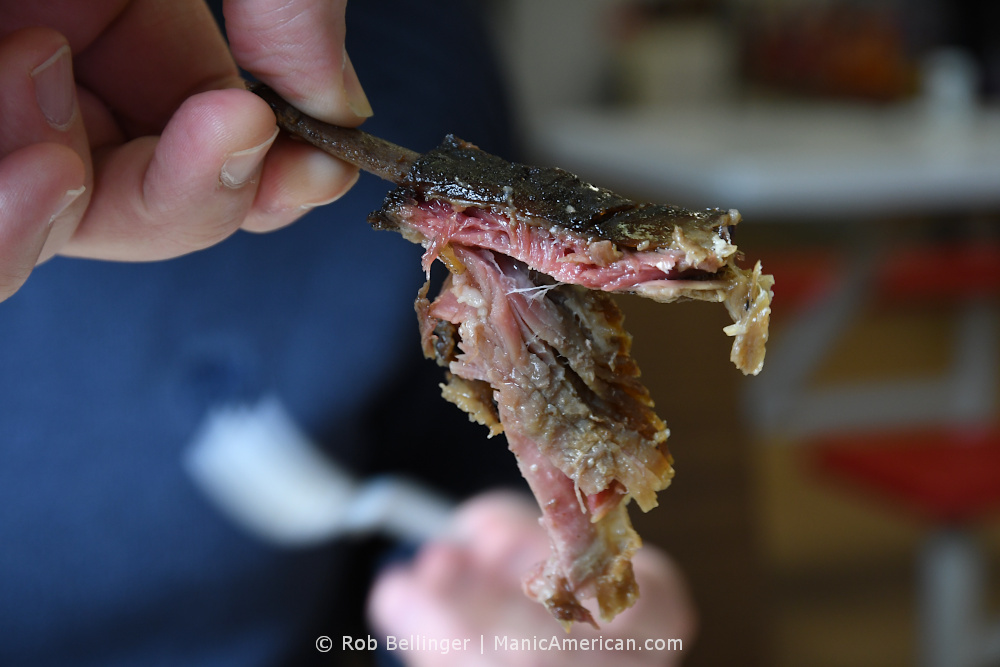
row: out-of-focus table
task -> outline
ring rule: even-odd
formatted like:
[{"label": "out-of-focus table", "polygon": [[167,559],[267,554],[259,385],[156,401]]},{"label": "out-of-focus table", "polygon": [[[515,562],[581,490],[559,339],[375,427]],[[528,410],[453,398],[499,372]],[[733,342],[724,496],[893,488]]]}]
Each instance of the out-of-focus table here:
[{"label": "out-of-focus table", "polygon": [[591,180],[656,200],[665,199],[690,206],[737,207],[748,220],[813,220],[920,213],[1000,209],[1000,108],[975,108],[943,113],[918,104],[887,106],[733,102],[705,108],[618,109],[569,109],[542,114],[527,124],[533,158],[578,172]]}]

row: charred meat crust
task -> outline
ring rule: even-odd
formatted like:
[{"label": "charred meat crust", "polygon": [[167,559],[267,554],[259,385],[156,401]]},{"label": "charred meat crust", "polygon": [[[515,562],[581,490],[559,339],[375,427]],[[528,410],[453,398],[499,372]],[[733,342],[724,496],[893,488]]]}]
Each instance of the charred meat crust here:
[{"label": "charred meat crust", "polygon": [[264,99],[273,110],[282,129],[347,162],[397,184],[397,188],[387,199],[382,209],[368,216],[372,225],[380,229],[398,229],[398,222],[392,212],[400,206],[419,201],[443,200],[458,205],[491,208],[510,215],[512,222],[554,224],[591,239],[604,239],[623,247],[646,249],[669,247],[674,239],[674,227],[683,227],[688,235],[717,236],[726,243],[731,243],[732,229],[738,220],[730,211],[715,209],[694,212],[678,206],[636,202],[604,188],[597,187],[562,169],[529,166],[508,162],[452,135],[448,135],[440,146],[422,155],[354,128],[337,127],[303,114],[265,85],[255,82],[247,84],[248,89]]},{"label": "charred meat crust", "polygon": [[452,135],[448,135],[442,144],[418,158],[397,189],[389,195],[382,209],[373,213],[368,219],[375,228],[395,230],[399,226],[393,213],[401,206],[417,201],[441,200],[470,207],[491,208],[507,215],[516,222],[554,224],[589,238],[604,239],[625,247],[648,249],[671,246],[675,226],[717,235],[728,242],[733,222],[729,211],[715,208],[696,213],[677,206],[636,202],[606,189],[595,186],[562,169],[537,167],[508,162]]}]

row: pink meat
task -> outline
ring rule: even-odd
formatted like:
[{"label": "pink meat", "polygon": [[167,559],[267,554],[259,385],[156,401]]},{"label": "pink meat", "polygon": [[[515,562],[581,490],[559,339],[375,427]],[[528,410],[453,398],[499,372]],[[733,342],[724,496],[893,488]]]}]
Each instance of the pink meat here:
[{"label": "pink meat", "polygon": [[[445,395],[480,421],[505,432],[510,447],[543,512],[542,522],[550,534],[553,555],[525,580],[526,591],[565,623],[594,620],[579,599],[596,597],[601,617],[608,619],[631,604],[638,594],[629,560],[640,542],[630,525],[625,507],[631,496],[641,500],[645,507],[655,506],[655,493],[667,485],[673,472],[663,444],[667,429],[652,411],[648,395],[637,380],[638,370],[627,354],[629,338],[621,327],[621,315],[607,296],[572,286],[540,283],[523,264],[488,250],[451,246],[454,272],[433,304],[422,298],[418,302],[425,351],[432,356],[454,344],[454,355],[445,360],[451,375]],[[455,340],[440,347],[440,325],[443,321],[455,327]]]},{"label": "pink meat", "polygon": [[519,260],[563,282],[605,291],[629,290],[645,283],[676,279],[688,271],[717,272],[726,262],[719,255],[700,253],[695,255],[676,249],[662,249],[643,251],[619,247],[607,240],[591,240],[558,228],[514,222],[487,209],[473,208],[459,209],[446,202],[436,201],[410,207],[406,213],[406,225],[422,234],[428,241],[423,261],[426,271],[445,246],[450,244],[491,249]]}]

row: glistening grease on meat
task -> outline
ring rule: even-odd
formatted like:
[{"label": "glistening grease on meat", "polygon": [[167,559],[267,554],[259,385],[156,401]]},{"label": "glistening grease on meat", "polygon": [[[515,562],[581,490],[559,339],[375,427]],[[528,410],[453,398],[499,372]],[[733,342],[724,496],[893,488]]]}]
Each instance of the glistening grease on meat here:
[{"label": "glistening grease on meat", "polygon": [[299,113],[265,87],[254,90],[270,103],[284,129],[398,185],[369,220],[376,228],[395,230],[425,248],[424,269],[440,259],[451,272],[440,293],[431,300],[425,284],[416,303],[424,354],[447,369],[443,395],[496,435],[502,432],[539,504],[552,547],[550,558],[525,576],[524,592],[541,603],[568,629],[573,622],[596,622],[581,600],[596,597],[599,617],[606,622],[631,605],[639,595],[630,560],[641,543],[628,518],[627,505],[633,498],[644,512],[657,505],[657,492],[669,485],[674,469],[665,444],[670,431],[656,413],[630,352],[631,338],[623,327],[623,316],[608,293],[625,291],[663,302],[690,298],[724,303],[734,322],[724,330],[734,338],[731,359],[744,373],[757,374],[763,365],[773,278],[762,274],[759,262],[751,271],[738,268],[731,231],[741,218],[735,210],[688,211],[677,207],[634,202],[561,170],[514,165],[449,135],[440,147],[421,156],[354,129],[331,127]]}]

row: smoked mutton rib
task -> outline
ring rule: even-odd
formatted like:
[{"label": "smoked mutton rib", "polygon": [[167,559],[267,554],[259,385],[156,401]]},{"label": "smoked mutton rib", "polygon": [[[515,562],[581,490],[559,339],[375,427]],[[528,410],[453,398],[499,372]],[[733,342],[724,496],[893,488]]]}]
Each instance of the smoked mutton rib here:
[{"label": "smoked mutton rib", "polygon": [[658,417],[630,353],[631,338],[610,292],[629,292],[661,302],[694,299],[723,302],[735,323],[723,329],[734,338],[731,360],[743,373],[757,374],[763,365],[773,281],[757,264],[751,271],[738,268],[731,232],[741,218],[736,210],[689,211],[679,207],[635,202],[559,169],[511,164],[449,134],[440,146],[422,155],[353,129],[330,126],[299,112],[266,87],[253,83],[250,88],[270,104],[282,129],[397,185],[368,220],[377,229],[393,230],[424,247],[424,271],[437,259],[451,271],[439,295],[430,300],[426,283],[415,302],[424,354],[447,369],[442,395],[489,429],[491,437],[504,432],[522,473],[538,501],[552,547],[550,558],[525,576],[524,589],[568,629],[573,622],[597,623],[580,599],[596,598],[600,619],[607,621],[633,604],[638,594],[630,559],[641,543],[628,518],[627,505],[633,498],[644,512],[654,507],[673,475],[666,424]]}]

